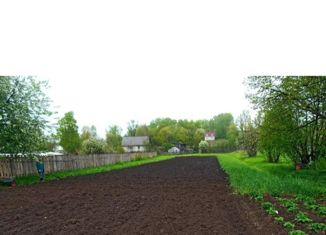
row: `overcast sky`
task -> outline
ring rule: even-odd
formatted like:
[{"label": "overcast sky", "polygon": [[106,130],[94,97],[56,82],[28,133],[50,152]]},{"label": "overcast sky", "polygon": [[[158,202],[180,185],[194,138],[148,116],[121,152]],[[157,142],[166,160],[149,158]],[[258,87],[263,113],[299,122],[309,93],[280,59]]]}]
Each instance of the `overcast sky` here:
[{"label": "overcast sky", "polygon": [[251,75],[316,75],[325,74],[326,37],[325,32],[326,13],[324,1],[279,0],[269,1],[258,0],[234,1],[151,0],[83,1],[43,1],[18,1],[13,0],[0,3],[0,75],[36,75],[39,79],[48,80],[51,87],[49,94],[57,108],[59,116],[68,111],[73,111],[80,127],[84,125],[95,125],[102,137],[107,126],[116,124],[126,129],[128,120],[134,119],[141,123],[147,123],[158,117],[197,119],[208,119],[222,112],[230,112],[236,117],[242,110],[250,108],[244,96],[245,90],[243,83],[244,78]]}]

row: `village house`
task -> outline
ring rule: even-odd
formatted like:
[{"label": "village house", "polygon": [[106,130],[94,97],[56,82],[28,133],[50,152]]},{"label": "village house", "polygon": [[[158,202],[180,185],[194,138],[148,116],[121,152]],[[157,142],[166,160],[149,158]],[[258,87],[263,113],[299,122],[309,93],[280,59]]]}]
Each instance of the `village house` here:
[{"label": "village house", "polygon": [[125,152],[145,152],[146,150],[146,145],[150,144],[149,143],[149,137],[147,136],[129,136],[127,137],[123,137],[122,142],[122,146]]},{"label": "village house", "polygon": [[213,132],[206,132],[205,135],[205,141],[214,141],[215,139],[215,133]]}]

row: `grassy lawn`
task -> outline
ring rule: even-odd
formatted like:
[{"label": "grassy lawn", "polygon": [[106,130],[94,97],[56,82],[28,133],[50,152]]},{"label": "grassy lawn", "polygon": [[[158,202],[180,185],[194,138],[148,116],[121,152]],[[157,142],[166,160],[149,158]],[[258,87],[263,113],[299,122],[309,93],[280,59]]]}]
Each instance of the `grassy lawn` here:
[{"label": "grassy lawn", "polygon": [[[122,162],[110,165],[96,167],[92,168],[88,168],[73,170],[63,171],[50,173],[46,174],[45,179],[45,181],[49,181],[69,177],[84,175],[104,172],[126,168],[143,165],[146,164],[161,161],[171,159],[175,157],[173,156],[157,156],[157,157],[141,159],[139,160],[135,160],[127,162]],[[25,185],[27,185],[39,182],[39,178],[36,174],[31,176],[27,176],[17,177],[16,180],[18,186]]]},{"label": "grassy lawn", "polygon": [[243,194],[249,194],[253,195],[257,194],[268,193],[272,195],[280,195],[284,193],[299,194],[317,197],[321,196],[326,197],[326,171],[318,171],[306,169],[302,169],[301,171],[295,171],[292,163],[285,161],[277,164],[267,163],[263,156],[259,156],[250,158],[246,157],[243,153],[239,152],[233,152],[235,153],[218,154],[218,158],[223,169],[227,172],[230,177],[230,181],[235,190]]}]

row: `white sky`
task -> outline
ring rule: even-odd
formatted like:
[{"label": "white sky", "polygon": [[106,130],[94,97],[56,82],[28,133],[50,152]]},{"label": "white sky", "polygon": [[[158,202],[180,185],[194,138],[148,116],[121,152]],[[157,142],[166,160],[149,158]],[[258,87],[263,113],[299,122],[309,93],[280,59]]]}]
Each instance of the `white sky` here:
[{"label": "white sky", "polygon": [[326,17],[324,1],[279,0],[267,1],[262,0],[194,1],[165,0],[157,1],[153,0],[81,1],[10,0],[12,1],[0,1],[0,75],[37,75],[39,79],[49,80],[51,87],[49,95],[58,107],[59,116],[68,111],[74,111],[79,126],[95,124],[101,136],[109,125],[117,124],[125,129],[129,120],[134,119],[141,123],[147,123],[157,117],[163,117],[195,119],[210,118],[222,112],[230,112],[236,117],[243,110],[249,108],[244,96],[245,88],[242,83],[245,77],[251,75],[285,75],[290,74],[313,75],[325,74],[326,37],[325,32]]}]

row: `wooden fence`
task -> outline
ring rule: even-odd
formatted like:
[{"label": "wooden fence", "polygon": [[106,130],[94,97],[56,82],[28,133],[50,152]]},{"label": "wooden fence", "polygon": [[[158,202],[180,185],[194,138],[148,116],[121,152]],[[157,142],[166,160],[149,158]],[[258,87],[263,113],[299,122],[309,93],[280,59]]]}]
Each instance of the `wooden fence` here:
[{"label": "wooden fence", "polygon": [[[40,157],[39,159],[43,161],[45,166],[45,173],[67,170],[73,169],[77,169],[100,166],[113,164],[119,162],[123,162],[132,160],[138,157],[151,157],[156,156],[156,152],[150,152],[148,153],[134,153],[112,154],[83,155],[68,155],[52,156]],[[23,176],[37,174],[35,162],[34,160],[27,158],[0,158],[0,177],[10,177]]]}]

